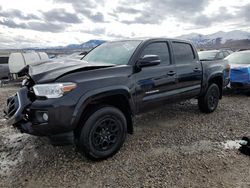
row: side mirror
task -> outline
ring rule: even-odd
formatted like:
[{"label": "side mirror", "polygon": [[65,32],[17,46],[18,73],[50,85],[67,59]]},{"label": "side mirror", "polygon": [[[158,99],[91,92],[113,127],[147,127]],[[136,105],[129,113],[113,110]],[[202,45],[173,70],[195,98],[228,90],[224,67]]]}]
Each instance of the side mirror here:
[{"label": "side mirror", "polygon": [[161,62],[161,61],[158,55],[145,55],[142,59],[141,57],[137,63],[137,66],[140,68],[144,67],[153,66],[159,65]]}]

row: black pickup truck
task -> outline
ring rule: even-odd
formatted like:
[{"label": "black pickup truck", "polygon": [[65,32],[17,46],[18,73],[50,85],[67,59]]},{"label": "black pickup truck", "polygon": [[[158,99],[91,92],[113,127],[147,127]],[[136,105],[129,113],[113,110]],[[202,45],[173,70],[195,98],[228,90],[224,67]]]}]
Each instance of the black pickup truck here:
[{"label": "black pickup truck", "polygon": [[222,97],[222,89],[228,82],[229,69],[226,62],[200,62],[195,47],[190,42],[176,39],[153,38],[149,39],[136,39],[108,42],[96,47],[80,60],[56,60],[30,66],[26,70],[27,78],[18,92],[7,100],[7,107],[5,111],[8,123],[13,125],[25,133],[40,136],[50,136],[74,131],[76,146],[88,157],[92,159],[104,159],[116,153],[122,145],[127,133],[133,133],[133,118],[136,114],[173,102],[194,98],[198,99],[198,105],[201,112],[210,113],[216,109],[219,101]]}]

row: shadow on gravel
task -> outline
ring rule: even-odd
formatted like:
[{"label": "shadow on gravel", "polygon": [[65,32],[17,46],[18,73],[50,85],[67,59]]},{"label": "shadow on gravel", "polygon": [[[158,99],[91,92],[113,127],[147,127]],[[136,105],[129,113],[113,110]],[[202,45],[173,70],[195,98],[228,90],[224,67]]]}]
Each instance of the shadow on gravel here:
[{"label": "shadow on gravel", "polygon": [[248,97],[249,96],[249,92],[243,92],[243,91],[228,89],[229,88],[223,90],[223,95],[226,96],[244,96]]}]

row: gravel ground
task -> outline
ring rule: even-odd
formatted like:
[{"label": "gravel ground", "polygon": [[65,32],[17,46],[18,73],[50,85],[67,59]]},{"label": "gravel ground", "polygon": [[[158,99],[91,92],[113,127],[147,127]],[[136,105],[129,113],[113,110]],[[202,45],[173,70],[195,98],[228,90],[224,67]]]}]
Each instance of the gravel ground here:
[{"label": "gravel ground", "polygon": [[[242,154],[235,148],[231,145],[224,145],[228,141],[239,140],[242,136],[250,134],[250,97],[238,94],[228,94],[221,100],[217,111],[212,114],[203,114],[198,111],[196,99],[177,104],[172,104],[139,116],[135,120],[135,131],[134,135],[128,135],[126,142],[120,151],[113,157],[100,162],[93,162],[78,154],[73,146],[51,146],[46,138],[41,138],[19,133],[18,131],[13,128],[6,125],[3,119],[3,115],[0,111],[0,187],[122,187],[225,187],[250,187],[250,157]],[[1,111],[6,101],[6,97],[15,92],[16,88],[6,87],[0,89],[0,107]]]}]

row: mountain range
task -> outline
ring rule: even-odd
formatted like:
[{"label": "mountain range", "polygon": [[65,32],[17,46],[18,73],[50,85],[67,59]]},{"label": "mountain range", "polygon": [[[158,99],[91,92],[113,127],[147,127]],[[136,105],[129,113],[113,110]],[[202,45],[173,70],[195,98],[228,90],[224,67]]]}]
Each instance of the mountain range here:
[{"label": "mountain range", "polygon": [[[220,31],[213,34],[206,35],[195,33],[184,35],[175,38],[189,40],[193,42],[195,46],[199,49],[212,49],[227,48],[231,48],[232,50],[243,49],[250,49],[250,33],[245,31],[235,30],[234,31],[226,32]],[[98,40],[94,39],[80,44],[70,44],[66,46],[61,46],[46,48],[40,49],[42,48],[27,48],[24,50],[54,50],[66,52],[69,51],[87,51],[107,41],[103,40]]]},{"label": "mountain range", "polygon": [[242,48],[250,48],[250,33],[248,32],[237,30],[233,30],[235,31],[226,32],[220,31],[213,34],[205,35],[200,34],[196,33],[192,33],[187,35],[183,35],[178,37],[177,38],[189,40],[193,42],[197,48],[213,49],[220,48],[230,48],[234,50],[236,50]]},{"label": "mountain range", "polygon": [[64,48],[69,49],[85,49],[83,50],[91,49],[107,41],[101,40],[90,40],[86,42],[81,44],[70,44],[64,47]]},{"label": "mountain range", "polygon": [[[205,35],[200,34],[196,33],[192,33],[187,35],[183,35],[175,38],[188,40],[192,41],[197,48],[202,49],[213,49],[226,48],[230,48],[233,50],[241,49],[242,48],[249,48],[250,50],[250,33],[245,31],[235,30],[234,31],[226,32],[220,31],[213,34]],[[103,40],[90,40],[86,42],[81,44],[70,44],[62,48],[65,48],[63,49],[75,50],[79,49],[80,50],[87,50],[92,48],[105,42],[107,42]]]}]

